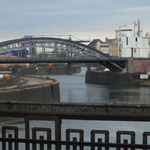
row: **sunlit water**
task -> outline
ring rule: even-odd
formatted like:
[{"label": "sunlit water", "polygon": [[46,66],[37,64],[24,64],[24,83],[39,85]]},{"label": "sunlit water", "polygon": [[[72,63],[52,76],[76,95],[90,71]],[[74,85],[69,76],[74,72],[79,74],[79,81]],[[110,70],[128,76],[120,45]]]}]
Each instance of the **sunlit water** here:
[{"label": "sunlit water", "polygon": [[[49,76],[58,80],[60,84],[60,88],[61,100],[63,102],[74,102],[97,103],[125,103],[144,104],[148,104],[150,100],[150,88],[148,87],[134,87],[116,86],[110,85],[112,86],[104,85],[98,85],[86,84],[85,81],[85,74],[86,68],[82,68],[82,72],[78,74],[70,75],[65,75]],[[86,141],[90,141],[90,134],[91,130],[109,130],[110,132],[110,138],[113,143],[116,139],[116,133],[118,130],[135,131],[136,131],[136,142],[138,143],[142,143],[142,135],[144,131],[150,131],[150,123],[148,122],[138,122],[116,121],[92,121],[70,120],[63,120],[62,123],[62,138],[64,141],[66,137],[65,134],[65,130],[69,128],[72,129],[84,129],[85,139]],[[52,130],[52,139],[55,139],[54,122],[50,121],[30,121],[30,130],[34,127],[40,127],[51,128]],[[17,126],[18,126],[19,130],[19,134],[20,138],[25,136],[24,129],[24,123],[16,123],[10,122],[12,123],[8,125]],[[0,126],[7,125],[9,124],[1,122]],[[38,136],[39,138],[39,135],[43,133],[39,133]],[[24,148],[20,149],[23,150]],[[8,133],[10,132],[9,130]]]}]

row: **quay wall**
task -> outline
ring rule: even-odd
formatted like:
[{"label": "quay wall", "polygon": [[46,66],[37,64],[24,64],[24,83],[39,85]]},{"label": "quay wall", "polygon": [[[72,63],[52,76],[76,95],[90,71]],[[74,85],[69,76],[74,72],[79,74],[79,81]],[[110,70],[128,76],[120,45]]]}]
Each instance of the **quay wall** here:
[{"label": "quay wall", "polygon": [[35,86],[31,85],[27,87],[24,87],[20,88],[19,86],[14,88],[15,89],[1,90],[0,93],[0,101],[4,101],[3,100],[11,102],[13,101],[26,102],[40,102],[45,103],[54,102],[58,102],[60,101],[60,97],[59,84],[56,80],[54,83],[50,84],[37,85]]},{"label": "quay wall", "polygon": [[96,84],[102,84],[117,85],[138,85],[138,81],[135,79],[138,78],[139,75],[137,74],[122,73],[106,72],[91,71],[87,71],[86,74],[85,82],[87,83]]},{"label": "quay wall", "polygon": [[13,74],[26,75],[63,75],[72,74],[79,73],[81,71],[81,67],[79,66],[71,66],[71,69],[68,69],[67,66],[62,66],[58,67],[50,67],[52,68],[46,67],[29,67],[13,68]]}]

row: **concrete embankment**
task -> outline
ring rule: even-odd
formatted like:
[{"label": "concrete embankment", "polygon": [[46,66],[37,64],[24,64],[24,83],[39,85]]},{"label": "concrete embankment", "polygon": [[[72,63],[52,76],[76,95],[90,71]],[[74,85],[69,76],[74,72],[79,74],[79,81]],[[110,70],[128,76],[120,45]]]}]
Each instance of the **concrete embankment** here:
[{"label": "concrete embankment", "polygon": [[150,85],[150,79],[145,80],[141,80],[140,78],[140,74],[138,73],[122,73],[106,72],[101,72],[93,70],[91,70],[86,72],[86,77],[85,81],[86,83],[97,84],[101,84],[118,85],[128,85],[139,86],[141,85],[146,86]]},{"label": "concrete embankment", "polygon": [[44,79],[34,78],[24,77],[16,78],[16,77],[11,80],[13,81],[7,81],[6,84],[5,88],[4,85],[0,87],[0,100],[15,101],[21,101],[25,102],[29,101],[34,102],[43,102],[41,103],[48,102],[57,102],[60,100],[59,85],[58,81],[50,79]]}]

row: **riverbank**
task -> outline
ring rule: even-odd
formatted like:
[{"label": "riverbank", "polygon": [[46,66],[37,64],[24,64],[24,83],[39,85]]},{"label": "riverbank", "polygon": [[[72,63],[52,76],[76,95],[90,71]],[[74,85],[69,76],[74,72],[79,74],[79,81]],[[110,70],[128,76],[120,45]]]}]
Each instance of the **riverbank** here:
[{"label": "riverbank", "polygon": [[[27,77],[15,77],[13,76],[10,80],[6,81],[3,82],[3,86],[0,87],[0,100],[11,101],[21,101],[25,102],[29,101],[34,102],[43,102],[41,103],[50,102],[58,102],[60,101],[59,82],[53,79],[43,79]],[[4,85],[5,83],[5,87]]]},{"label": "riverbank", "polygon": [[12,73],[16,75],[71,75],[76,73],[80,73],[81,71],[81,66],[79,65],[74,65],[71,64],[67,65],[55,65],[50,67],[48,66],[42,65],[44,66],[38,65],[36,65],[28,67],[13,67],[12,69]]}]

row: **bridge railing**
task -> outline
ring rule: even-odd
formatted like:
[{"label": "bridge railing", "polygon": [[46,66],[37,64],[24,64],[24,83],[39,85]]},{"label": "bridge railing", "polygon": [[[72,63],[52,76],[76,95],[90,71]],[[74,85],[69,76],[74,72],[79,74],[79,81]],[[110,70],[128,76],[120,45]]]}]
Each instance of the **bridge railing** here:
[{"label": "bridge railing", "polygon": [[[120,126],[119,124],[116,132],[112,139],[111,135],[110,137],[111,131],[103,129],[101,130],[96,128],[95,130],[93,126],[89,127],[88,131],[83,129],[78,125],[75,129],[72,124],[67,124],[67,130],[62,125],[63,120],[71,120],[69,121],[78,120],[76,121],[82,120],[86,120],[84,125],[86,126],[88,122],[95,120],[101,121],[102,120],[112,120],[116,121],[120,118],[116,119],[117,115],[110,115],[108,119],[108,115],[104,114],[100,115],[92,113],[88,116],[83,113],[73,113],[67,112],[63,113],[53,112],[54,113],[49,112],[27,111],[3,110],[0,111],[1,120],[0,149],[5,150],[56,150],[72,150],[70,149],[77,150],[77,149],[84,150],[97,150],[95,149],[102,150],[100,149],[110,150],[115,148],[116,150],[127,149],[135,150],[136,149],[144,149],[142,150],[150,149],[150,145],[148,143],[148,139],[150,136],[150,131],[144,131],[141,135],[141,142],[136,142],[136,132],[128,130],[124,131],[125,130],[119,130]],[[45,122],[40,126],[37,126],[41,123],[38,121],[47,121],[54,122],[53,126],[47,126]],[[145,117],[139,117],[139,119],[137,115],[136,120],[129,118],[129,122],[130,121],[145,121]],[[15,118],[25,119],[21,121]],[[35,120],[35,124],[30,123]],[[122,115],[118,115],[119,118]],[[127,135],[129,137],[123,137]],[[87,137],[87,132],[89,133]],[[119,120],[123,120],[122,118]],[[20,128],[21,125],[21,130]],[[110,124],[111,127],[111,123]]]}]

